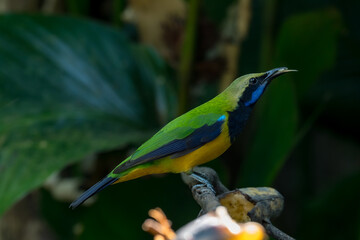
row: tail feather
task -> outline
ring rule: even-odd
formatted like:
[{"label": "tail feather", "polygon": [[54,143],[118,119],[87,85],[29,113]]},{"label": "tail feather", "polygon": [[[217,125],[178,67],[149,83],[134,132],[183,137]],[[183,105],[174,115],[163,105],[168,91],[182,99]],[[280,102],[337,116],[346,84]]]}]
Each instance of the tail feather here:
[{"label": "tail feather", "polygon": [[69,208],[74,209],[77,207],[89,198],[98,192],[102,190],[106,187],[110,185],[115,182],[119,178],[106,177],[94,185],[86,191],[78,198],[75,201],[70,204]]}]

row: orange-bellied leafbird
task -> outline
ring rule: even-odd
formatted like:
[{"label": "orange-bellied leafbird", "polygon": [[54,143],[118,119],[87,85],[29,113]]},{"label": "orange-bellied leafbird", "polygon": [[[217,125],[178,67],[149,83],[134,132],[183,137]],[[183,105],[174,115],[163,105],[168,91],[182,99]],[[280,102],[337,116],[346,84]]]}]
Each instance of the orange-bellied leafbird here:
[{"label": "orange-bellied leafbird", "polygon": [[[284,67],[275,69],[265,72],[245,75],[234,80],[232,84],[216,97],[171,121],[152,137],[142,145],[130,156],[124,160],[103,179],[86,191],[76,200],[69,207],[75,208],[93,195],[111,184],[122,182],[137,178],[146,175],[152,174],[190,172],[193,167],[210,161],[218,157],[228,149],[242,130],[255,104],[261,96],[271,80],[278,76],[288,72],[294,71]],[[201,177],[194,175],[201,182]]]}]

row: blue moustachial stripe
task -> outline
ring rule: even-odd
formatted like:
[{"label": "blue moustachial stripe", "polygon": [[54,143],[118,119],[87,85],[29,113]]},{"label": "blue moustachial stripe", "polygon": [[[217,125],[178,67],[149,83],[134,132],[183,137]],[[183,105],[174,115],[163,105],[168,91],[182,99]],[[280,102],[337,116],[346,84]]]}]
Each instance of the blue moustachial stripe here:
[{"label": "blue moustachial stripe", "polygon": [[252,94],[251,99],[247,102],[245,102],[245,106],[248,106],[254,103],[259,99],[263,92],[265,88],[266,84],[263,84],[259,86]]}]

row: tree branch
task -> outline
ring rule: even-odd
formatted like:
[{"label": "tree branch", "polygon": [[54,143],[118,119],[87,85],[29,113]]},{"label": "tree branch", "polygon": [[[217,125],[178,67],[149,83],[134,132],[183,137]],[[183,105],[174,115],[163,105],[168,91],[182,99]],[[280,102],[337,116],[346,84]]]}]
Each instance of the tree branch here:
[{"label": "tree branch", "polygon": [[261,225],[263,225],[266,231],[266,232],[269,236],[274,238],[278,240],[295,240],[295,239],[283,232],[279,229],[275,227],[275,226],[270,223],[272,222],[266,223],[268,222],[265,222]]},{"label": "tree branch", "polygon": [[192,192],[195,201],[200,205],[201,209],[200,215],[210,212],[213,212],[218,206],[225,206],[233,219],[238,222],[245,222],[252,221],[257,222],[263,225],[268,235],[279,240],[295,240],[272,225],[270,219],[279,216],[283,208],[284,198],[280,193],[274,189],[265,187],[259,188],[245,188],[229,191],[221,182],[217,174],[213,169],[205,167],[194,167],[193,173],[208,181],[209,185],[199,181],[190,174],[182,173],[182,180],[188,185]]},{"label": "tree branch", "polygon": [[188,185],[192,192],[194,200],[199,204],[202,210],[199,215],[202,215],[208,212],[213,211],[219,206],[221,206],[219,199],[217,198],[215,194],[224,193],[229,191],[220,181],[217,174],[214,170],[210,168],[200,167],[195,167],[193,172],[198,173],[204,178],[209,181],[209,183],[213,186],[213,190],[215,190],[215,193],[207,186],[195,179],[190,175],[186,173],[181,174],[183,181]]}]

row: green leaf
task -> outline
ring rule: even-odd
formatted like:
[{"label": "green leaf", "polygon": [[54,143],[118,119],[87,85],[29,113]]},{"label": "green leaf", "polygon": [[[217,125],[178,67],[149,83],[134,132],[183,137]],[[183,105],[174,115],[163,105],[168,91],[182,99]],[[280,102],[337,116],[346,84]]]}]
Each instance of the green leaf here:
[{"label": "green leaf", "polygon": [[169,109],[174,109],[174,93],[166,80],[167,67],[152,50],[131,44],[123,34],[103,25],[85,20],[61,17],[13,15],[0,16],[0,192],[0,215],[12,204],[31,190],[39,186],[53,172],[98,151],[121,147],[130,143],[140,143],[150,136],[159,125],[159,120],[163,119]]}]

